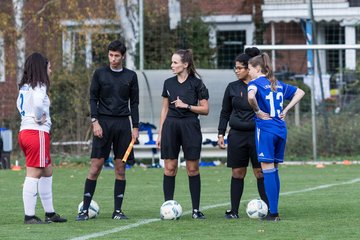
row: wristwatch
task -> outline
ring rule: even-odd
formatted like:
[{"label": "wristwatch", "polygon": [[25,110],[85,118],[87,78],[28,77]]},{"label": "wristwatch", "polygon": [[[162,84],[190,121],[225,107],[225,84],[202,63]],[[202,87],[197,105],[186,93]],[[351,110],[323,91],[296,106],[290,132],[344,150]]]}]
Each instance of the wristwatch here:
[{"label": "wristwatch", "polygon": [[221,138],[225,136],[221,134],[220,134],[219,133],[218,138]]},{"label": "wristwatch", "polygon": [[187,107],[188,110],[191,110],[191,106],[190,103]]},{"label": "wristwatch", "polygon": [[91,122],[93,123],[97,121],[97,119],[95,118],[91,118]]}]

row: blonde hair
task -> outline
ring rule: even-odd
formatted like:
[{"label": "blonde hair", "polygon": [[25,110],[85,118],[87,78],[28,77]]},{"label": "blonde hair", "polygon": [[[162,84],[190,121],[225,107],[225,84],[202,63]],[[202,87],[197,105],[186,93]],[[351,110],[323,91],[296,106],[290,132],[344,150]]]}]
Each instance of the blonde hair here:
[{"label": "blonde hair", "polygon": [[272,70],[271,62],[270,58],[267,53],[263,53],[259,55],[254,57],[249,60],[249,64],[253,66],[254,67],[260,66],[262,74],[263,73],[269,79],[271,83],[271,87],[272,91],[276,92],[277,90],[277,81],[273,73],[273,68]]}]

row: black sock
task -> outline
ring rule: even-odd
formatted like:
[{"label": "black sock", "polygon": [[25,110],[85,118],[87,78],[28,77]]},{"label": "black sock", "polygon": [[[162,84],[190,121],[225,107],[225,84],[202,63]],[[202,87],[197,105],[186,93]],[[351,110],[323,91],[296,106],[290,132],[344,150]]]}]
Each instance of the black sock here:
[{"label": "black sock", "polygon": [[230,194],[231,202],[231,208],[232,212],[238,214],[238,211],[240,203],[241,198],[243,193],[244,185],[244,179],[241,179],[232,177],[231,180]]},{"label": "black sock", "polygon": [[122,203],[123,201],[126,184],[126,180],[120,180],[116,179],[115,181],[114,188],[114,210],[117,211],[121,211]]},{"label": "black sock", "polygon": [[168,176],[164,174],[163,181],[163,187],[164,197],[165,201],[172,200],[174,199],[175,183],[175,177],[177,176]]},{"label": "black sock", "polygon": [[83,210],[88,210],[92,199],[95,191],[97,180],[93,180],[87,179],[86,178],[84,190],[83,203]]},{"label": "black sock", "polygon": [[263,177],[258,179],[257,180],[257,184],[258,190],[260,197],[267,205],[268,207],[269,205],[269,204],[267,196],[265,190],[264,182],[264,178]]},{"label": "black sock", "polygon": [[193,210],[195,209],[199,210],[200,200],[201,187],[201,183],[200,174],[199,174],[195,176],[189,176],[189,186],[191,197]]}]

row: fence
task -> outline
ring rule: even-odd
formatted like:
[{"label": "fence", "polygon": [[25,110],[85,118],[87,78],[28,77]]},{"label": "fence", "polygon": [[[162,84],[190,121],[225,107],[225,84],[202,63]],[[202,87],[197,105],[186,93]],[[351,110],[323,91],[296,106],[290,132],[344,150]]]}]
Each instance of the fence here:
[{"label": "fence", "polygon": [[[328,45],[355,45],[360,43],[360,9],[355,1],[338,0],[314,1],[314,18],[316,22],[316,35],[308,37],[312,27],[309,15],[308,1],[249,1],[226,0],[217,2],[194,0],[184,1],[144,0],[143,54],[137,49],[134,55],[136,67],[143,71],[137,71],[140,85],[140,120],[158,126],[161,107],[161,90],[163,81],[171,76],[170,63],[172,52],[179,48],[193,48],[196,65],[210,93],[210,115],[200,118],[204,133],[216,133],[224,89],[229,82],[236,80],[233,70],[235,56],[244,51],[245,45],[270,45],[279,46],[293,44],[304,45],[316,36],[317,43]],[[300,104],[299,115],[291,113],[287,120],[289,131],[287,149],[287,156],[291,159],[313,159],[313,136],[315,128],[318,141],[317,154],[320,158],[337,157],[356,157],[360,156],[359,129],[360,120],[358,114],[359,88],[359,51],[354,49],[340,49],[335,46],[331,49],[319,50],[319,56],[306,50],[268,50],[272,58],[276,77],[280,80],[288,81],[305,89],[307,94]],[[84,28],[80,26],[84,21],[76,21],[76,25],[62,25],[53,19],[47,23],[48,18],[44,18],[44,24],[54,33],[59,30],[51,27],[61,25],[66,33],[70,34],[68,39],[62,39],[66,49],[57,49],[56,57],[65,53],[70,54],[76,66],[71,72],[65,73],[62,68],[53,72],[51,93],[53,125],[52,138],[54,142],[62,142],[75,141],[86,142],[91,139],[91,130],[89,122],[88,91],[92,70],[89,66],[95,67],[107,62],[106,52],[102,47],[110,40],[121,37],[123,32],[116,25],[119,21],[93,21]],[[88,154],[89,150],[88,145],[53,146],[54,152],[71,155]],[[312,113],[310,91],[311,80],[307,73],[315,73],[315,82],[319,82],[314,92],[316,108]],[[19,118],[14,115],[7,127],[13,130],[15,141]],[[90,14],[80,19],[97,18]],[[117,15],[106,12],[103,17]],[[67,35],[60,32],[58,39]],[[316,115],[316,126],[311,122]],[[105,23],[106,29],[97,24]],[[107,11],[115,8],[105,7]],[[19,152],[16,143],[15,152]],[[70,19],[63,19],[65,24]],[[144,62],[141,67],[140,58]],[[111,5],[111,0],[106,3]]]}]

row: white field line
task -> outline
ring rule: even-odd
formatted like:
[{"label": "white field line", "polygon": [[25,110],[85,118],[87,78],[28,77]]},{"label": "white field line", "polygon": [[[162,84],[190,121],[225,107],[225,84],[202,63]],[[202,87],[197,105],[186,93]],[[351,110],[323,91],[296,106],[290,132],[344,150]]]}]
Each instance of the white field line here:
[{"label": "white field line", "polygon": [[[147,224],[154,222],[161,221],[160,217],[155,219],[147,219],[141,220],[135,223],[108,230],[95,233],[82,236],[74,238],[69,239],[72,240],[84,240],[93,238],[102,237],[109,234],[116,233],[127,230],[128,229],[134,228]],[[359,182],[360,182],[360,178],[357,178],[352,180],[344,182],[331,184],[322,185],[315,187],[294,191],[285,192],[280,194],[281,196],[290,195],[318,190],[342,185],[353,184]],[[226,206],[230,203],[226,202],[228,203],[223,203],[211,205],[203,207],[201,208],[205,210],[209,209]],[[185,215],[191,214],[191,211],[187,211],[182,214]],[[245,201],[250,201],[248,200],[242,200]]]}]

